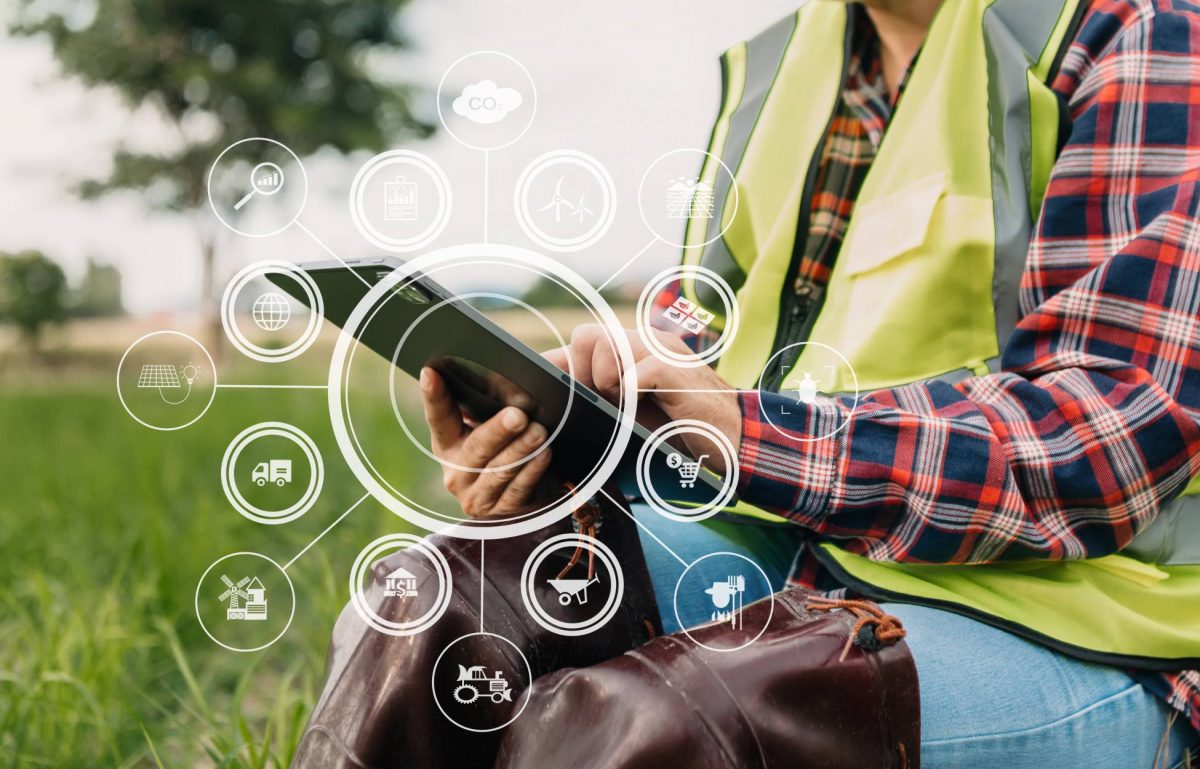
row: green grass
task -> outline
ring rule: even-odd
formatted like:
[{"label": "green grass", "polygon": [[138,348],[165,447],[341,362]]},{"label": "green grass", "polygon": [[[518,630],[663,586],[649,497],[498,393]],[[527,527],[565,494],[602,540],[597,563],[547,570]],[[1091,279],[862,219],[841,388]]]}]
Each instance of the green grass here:
[{"label": "green grass", "polygon": [[[0,650],[0,767],[286,767],[320,686],[329,631],[346,598],[346,575],[360,547],[382,534],[406,529],[398,518],[369,500],[288,569],[297,593],[296,616],[286,636],[264,651],[240,655],[220,648],[205,636],[194,617],[193,598],[197,579],[213,560],[235,550],[254,550],[285,563],[363,493],[339,457],[330,430],[323,391],[221,390],[207,415],[187,429],[162,434],[139,426],[122,411],[112,388],[111,370],[97,368],[0,377]],[[283,526],[265,526],[243,519],[225,502],[219,478],[221,456],[232,437],[248,425],[265,420],[284,420],[308,432],[321,448],[326,468],[326,487],[316,506],[299,520]],[[250,382],[290,375],[297,381],[322,382],[319,368],[290,372],[285,366],[222,371],[222,380]]]}]

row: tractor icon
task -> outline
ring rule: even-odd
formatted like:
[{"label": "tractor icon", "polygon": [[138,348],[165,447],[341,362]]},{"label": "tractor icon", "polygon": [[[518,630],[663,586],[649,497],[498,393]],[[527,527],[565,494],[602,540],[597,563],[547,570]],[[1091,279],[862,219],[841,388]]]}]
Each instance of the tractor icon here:
[{"label": "tractor icon", "polygon": [[505,701],[511,702],[511,690],[501,671],[495,671],[492,677],[488,677],[483,666],[473,666],[468,668],[460,664],[458,679],[459,685],[454,689],[453,694],[455,701],[461,704],[470,704],[483,697],[489,697],[493,703],[498,704]]}]

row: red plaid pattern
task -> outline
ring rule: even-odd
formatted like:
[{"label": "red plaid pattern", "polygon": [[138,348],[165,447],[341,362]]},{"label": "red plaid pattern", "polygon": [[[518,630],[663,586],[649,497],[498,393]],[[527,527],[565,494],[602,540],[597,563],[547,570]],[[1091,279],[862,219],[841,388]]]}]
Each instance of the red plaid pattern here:
[{"label": "red plaid pattern", "polygon": [[[846,429],[826,441],[790,441],[761,420],[760,402],[784,396],[743,394],[741,498],[781,513],[821,537],[837,538],[843,548],[875,559],[914,563],[981,563],[1033,558],[1076,559],[1119,552],[1200,469],[1200,96],[1200,9],[1181,0],[1093,0],[1052,86],[1069,106],[1073,124],[1051,178],[1022,279],[1021,322],[1003,354],[1002,372],[957,383],[922,382],[865,396]],[[810,241],[796,279],[826,281],[861,179],[889,116],[867,30],[822,157],[821,183],[814,195]],[[1135,674],[1200,728],[1200,673]],[[849,416],[850,402],[821,398],[809,407],[793,405],[785,427],[801,438]],[[802,553],[794,579],[826,590],[836,586],[811,555]]]}]

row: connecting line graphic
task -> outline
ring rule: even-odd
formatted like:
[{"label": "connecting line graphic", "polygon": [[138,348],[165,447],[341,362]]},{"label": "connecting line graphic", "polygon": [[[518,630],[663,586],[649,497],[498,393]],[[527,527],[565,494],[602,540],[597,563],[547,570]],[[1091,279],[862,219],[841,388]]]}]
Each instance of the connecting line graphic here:
[{"label": "connecting line graphic", "polygon": [[658,237],[657,236],[614,272],[610,277],[597,287],[597,291],[602,291],[624,270],[639,258],[660,240]]},{"label": "connecting line graphic", "polygon": [[314,390],[321,390],[328,389],[328,385],[323,384],[319,385],[298,385],[276,384],[227,384],[217,383],[216,388],[241,389],[291,389]]},{"label": "connecting line graphic", "polygon": [[489,227],[490,183],[490,152],[484,149],[483,154],[484,161],[483,164],[483,229],[482,242],[486,245],[489,241]]},{"label": "connecting line graphic", "polygon": [[355,502],[290,560],[282,566],[282,570],[286,572],[291,566],[295,562],[348,515],[370,496],[367,492]]},{"label": "connecting line graphic", "polygon": [[360,280],[369,289],[373,288],[372,284],[362,277],[358,272],[354,270],[326,244],[302,223],[298,219],[294,223],[298,228],[306,234],[325,251]]},{"label": "connecting line graphic", "polygon": [[642,523],[627,509],[625,504],[619,503],[605,490],[601,488],[600,492],[615,506],[620,509],[639,527],[677,560],[686,569],[691,565],[682,558],[661,539],[651,531]]},{"label": "connecting line graphic", "polygon": [[485,548],[486,540],[480,539],[480,598],[479,621],[479,632],[484,633],[484,591],[486,583],[485,574]]},{"label": "connecting line graphic", "polygon": [[711,389],[695,388],[638,388],[636,392],[643,393],[652,393],[656,392],[663,393],[756,393],[760,390],[750,389],[716,388]]}]

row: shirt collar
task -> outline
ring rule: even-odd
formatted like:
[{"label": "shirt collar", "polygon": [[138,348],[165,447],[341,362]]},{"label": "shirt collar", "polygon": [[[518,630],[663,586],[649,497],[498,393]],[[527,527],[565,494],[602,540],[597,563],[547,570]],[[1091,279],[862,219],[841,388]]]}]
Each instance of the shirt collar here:
[{"label": "shirt collar", "polygon": [[[878,34],[865,9],[860,3],[852,3],[847,6],[851,27],[850,54],[843,83],[842,98],[851,114],[862,123],[873,146],[878,147],[895,106],[891,98],[883,75]],[[896,103],[902,95],[916,61],[915,56],[906,71],[897,92]]]}]

